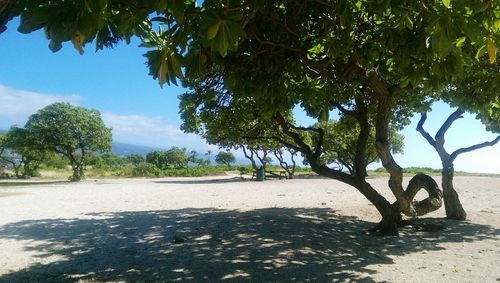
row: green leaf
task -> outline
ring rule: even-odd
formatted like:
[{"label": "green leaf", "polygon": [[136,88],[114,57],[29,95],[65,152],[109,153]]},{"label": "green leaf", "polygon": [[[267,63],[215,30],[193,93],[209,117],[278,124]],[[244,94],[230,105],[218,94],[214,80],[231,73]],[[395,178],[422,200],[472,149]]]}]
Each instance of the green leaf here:
[{"label": "green leaf", "polygon": [[456,44],[455,42],[456,47],[461,47],[464,43],[466,39],[465,37],[460,37],[456,42]]},{"label": "green leaf", "polygon": [[441,57],[446,57],[450,50],[450,47],[451,43],[443,29],[440,35],[439,40],[439,53]]},{"label": "green leaf", "polygon": [[183,23],[184,19],[184,8],[185,8],[183,0],[169,0],[165,2],[167,2],[167,6],[168,10],[172,13],[177,23]]},{"label": "green leaf", "polygon": [[[246,34],[239,24],[229,20],[223,20],[218,23],[219,24],[217,33],[210,41],[211,46],[212,50],[217,51],[223,57],[227,56],[227,51],[236,49],[240,38]],[[213,26],[211,28],[215,29]]]},{"label": "green leaf", "polygon": [[180,56],[174,53],[172,55],[171,53],[170,59],[169,57],[172,67],[172,68],[175,74],[178,78],[183,78],[183,76],[181,68],[180,59],[181,59]]},{"label": "green leaf", "polygon": [[443,4],[448,8],[449,8],[451,4],[451,0],[442,0]]},{"label": "green leaf", "polygon": [[62,44],[61,41],[51,40],[49,44],[49,48],[52,52],[56,52],[60,50],[62,48]]},{"label": "green leaf", "polygon": [[161,87],[167,82],[167,76],[168,70],[166,58],[166,50],[165,50],[161,53],[165,53],[164,54],[161,59],[159,67],[158,74],[159,83]]},{"label": "green leaf", "polygon": [[220,22],[215,23],[215,24],[208,28],[207,33],[207,39],[211,40],[212,39],[216,36],[219,30],[219,29],[221,22]]},{"label": "green leaf", "polygon": [[45,7],[44,7],[34,11],[25,12],[21,14],[20,24],[18,28],[18,32],[26,34],[39,29],[45,26],[49,20],[51,16],[50,11]]},{"label": "green leaf", "polygon": [[485,44],[481,46],[476,53],[475,58],[476,59],[478,60],[485,52],[486,46],[486,44]]}]

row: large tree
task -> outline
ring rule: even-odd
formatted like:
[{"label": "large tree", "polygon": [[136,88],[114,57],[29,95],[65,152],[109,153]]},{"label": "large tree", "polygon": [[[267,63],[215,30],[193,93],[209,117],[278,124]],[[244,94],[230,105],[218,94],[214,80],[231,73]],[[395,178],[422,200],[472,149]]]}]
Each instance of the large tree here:
[{"label": "large tree", "polygon": [[[386,233],[397,233],[397,225],[401,213],[412,216],[426,213],[439,207],[440,199],[436,184],[429,176],[419,175],[404,190],[402,169],[393,157],[389,138],[391,126],[404,127],[409,115],[426,109],[428,96],[459,80],[469,66],[474,65],[476,60],[496,62],[496,48],[500,41],[498,20],[500,7],[499,1],[374,1],[360,0],[316,1],[208,0],[197,6],[194,1],[67,1],[57,5],[50,1],[19,1],[16,12],[21,14],[20,31],[26,33],[43,27],[50,42],[49,47],[56,52],[64,41],[71,41],[81,53],[85,44],[95,40],[98,50],[136,35],[142,38],[144,47],[152,49],[146,53],[151,75],[162,83],[177,83],[177,79],[196,79],[203,83],[215,79],[223,81],[222,89],[212,89],[202,103],[219,103],[223,98],[229,104],[240,100],[254,102],[260,120],[274,125],[277,133],[272,138],[305,155],[316,173],[351,184],[373,203],[382,216],[379,228]],[[290,117],[291,110],[299,104],[313,117],[337,108],[356,121],[360,131],[356,143],[353,175],[323,165],[319,159],[323,152],[324,132],[321,128],[297,126]],[[374,147],[383,165],[390,174],[389,187],[397,201],[391,204],[365,180],[365,165],[368,137],[372,127],[376,129]],[[413,205],[412,199],[421,186],[431,192],[431,198]],[[304,138],[306,132],[317,137],[313,143]],[[158,32],[152,28],[158,25],[162,27]]]},{"label": "large tree", "polygon": [[32,139],[32,147],[54,152],[65,156],[70,162],[73,172],[70,180],[74,181],[78,181],[84,178],[84,172],[88,159],[89,153],[96,152],[107,152],[111,150],[111,129],[107,128],[101,118],[99,111],[71,105],[68,103],[54,103],[41,109],[36,113],[30,116],[24,128],[36,139]]}]

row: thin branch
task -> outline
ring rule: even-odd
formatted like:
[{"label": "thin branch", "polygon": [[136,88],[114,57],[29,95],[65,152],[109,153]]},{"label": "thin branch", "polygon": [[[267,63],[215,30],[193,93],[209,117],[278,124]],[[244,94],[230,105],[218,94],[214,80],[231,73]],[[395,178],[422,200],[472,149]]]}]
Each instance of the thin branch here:
[{"label": "thin branch", "polygon": [[275,47],[277,47],[294,52],[300,54],[304,54],[305,52],[303,49],[289,46],[287,44],[275,42],[270,41],[266,40],[268,41],[261,41],[259,42],[263,45],[267,45]]},{"label": "thin branch", "polygon": [[286,147],[292,149],[296,151],[303,152],[300,147],[297,146],[277,136],[242,136],[242,138],[253,140],[263,140],[272,139],[277,141],[281,143]]},{"label": "thin branch", "polygon": [[429,144],[435,148],[436,148],[436,142],[432,137],[423,127],[424,124],[427,118],[427,114],[426,112],[422,112],[421,115],[421,117],[417,125],[417,126],[416,130],[427,140]]},{"label": "thin branch", "polygon": [[339,103],[337,102],[333,103],[333,105],[342,113],[346,115],[354,115],[355,113],[355,111],[346,109],[346,108]]},{"label": "thin branch", "polygon": [[316,129],[318,130],[319,137],[315,147],[314,157],[317,159],[321,156],[322,148],[322,147],[324,143],[324,130],[321,128]]},{"label": "thin branch", "polygon": [[500,135],[495,138],[495,139],[491,141],[478,144],[469,147],[463,148],[461,148],[453,152],[450,157],[453,160],[460,154],[468,152],[479,149],[485,147],[494,145],[500,141]]},{"label": "thin branch", "polygon": [[311,131],[315,132],[319,134],[322,132],[322,129],[313,127],[305,127],[297,126],[290,124],[289,123],[289,127],[290,127],[295,130],[302,131]]},{"label": "thin branch", "polygon": [[454,112],[450,115],[438,131],[435,136],[436,143],[440,143],[444,144],[444,135],[451,125],[458,119],[463,118],[462,114],[463,116],[464,111],[459,108]]},{"label": "thin branch", "polygon": [[307,155],[312,156],[312,151],[309,145],[306,144],[302,139],[299,134],[290,130],[291,126],[280,113],[279,113],[275,116],[278,123],[282,128],[285,134],[292,138],[295,143],[296,143],[297,147],[301,149],[300,151]]}]

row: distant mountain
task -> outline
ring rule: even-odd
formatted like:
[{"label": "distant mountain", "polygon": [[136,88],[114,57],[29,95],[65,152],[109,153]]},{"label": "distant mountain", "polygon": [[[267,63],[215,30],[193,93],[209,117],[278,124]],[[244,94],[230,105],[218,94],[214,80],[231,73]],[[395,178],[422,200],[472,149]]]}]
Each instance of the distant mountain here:
[{"label": "distant mountain", "polygon": [[113,153],[120,156],[125,156],[131,154],[137,154],[141,155],[146,156],[146,154],[152,151],[160,150],[164,150],[161,148],[153,147],[137,145],[130,144],[118,142],[113,142],[112,145],[112,153]]}]

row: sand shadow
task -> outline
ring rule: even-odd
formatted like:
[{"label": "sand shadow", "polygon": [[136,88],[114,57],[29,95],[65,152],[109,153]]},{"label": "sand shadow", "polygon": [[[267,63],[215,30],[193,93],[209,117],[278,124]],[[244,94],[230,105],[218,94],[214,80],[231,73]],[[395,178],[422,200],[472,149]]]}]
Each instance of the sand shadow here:
[{"label": "sand shadow", "polygon": [[[244,212],[208,209],[191,209],[91,214],[94,219],[61,219],[29,220],[0,226],[0,238],[7,239],[36,241],[27,249],[37,252],[41,258],[54,255],[63,256],[61,260],[45,264],[36,264],[0,277],[0,282],[34,282],[119,281],[131,282],[168,281],[214,282],[225,281],[278,282],[322,282],[335,280],[373,282],[369,275],[376,273],[368,265],[393,263],[387,255],[402,255],[427,250],[440,250],[443,242],[470,242],[497,237],[500,231],[489,226],[469,223],[444,220],[425,220],[439,229],[423,229],[418,224],[404,229],[401,237],[378,237],[362,233],[374,224],[351,217],[342,216],[329,209],[278,209],[262,209]],[[368,275],[361,276],[352,270],[363,272]]]},{"label": "sand shadow", "polygon": [[249,178],[245,178],[237,177],[228,178],[226,177],[227,178],[207,179],[194,179],[196,180],[191,179],[187,180],[167,180],[153,181],[154,183],[165,184],[212,184],[233,183],[238,183],[256,181]]},{"label": "sand shadow", "polygon": [[70,181],[66,180],[43,181],[29,180],[13,180],[8,182],[2,181],[4,182],[0,181],[0,189],[12,187],[21,187],[25,186],[42,185],[66,184],[70,183]]}]

